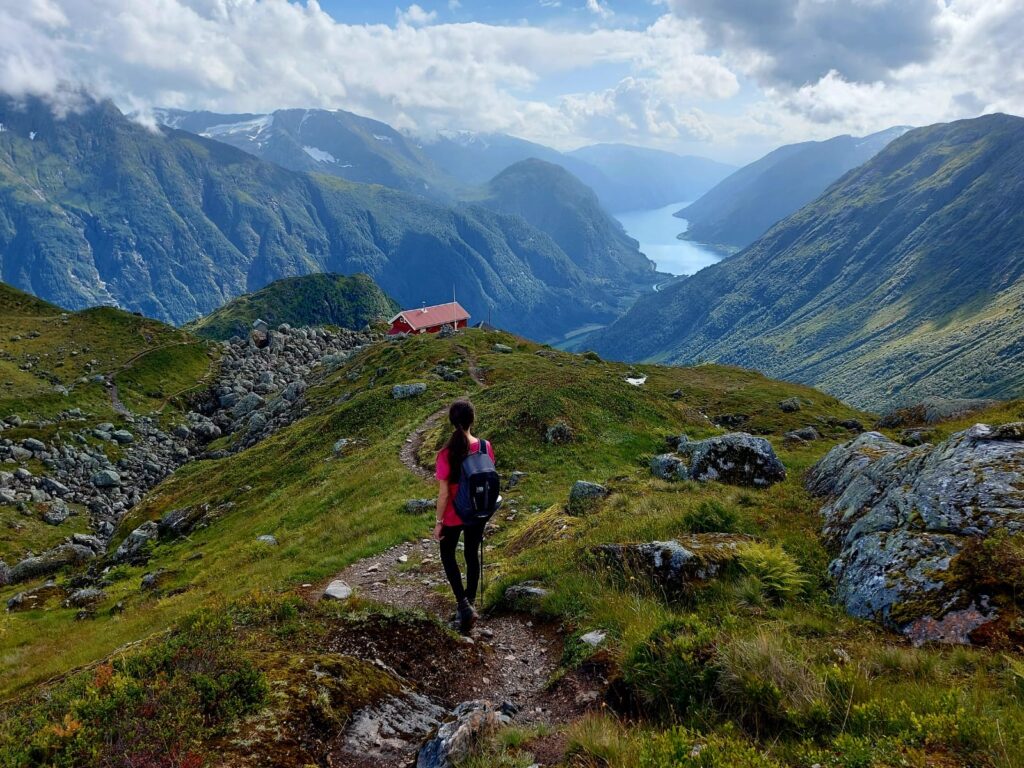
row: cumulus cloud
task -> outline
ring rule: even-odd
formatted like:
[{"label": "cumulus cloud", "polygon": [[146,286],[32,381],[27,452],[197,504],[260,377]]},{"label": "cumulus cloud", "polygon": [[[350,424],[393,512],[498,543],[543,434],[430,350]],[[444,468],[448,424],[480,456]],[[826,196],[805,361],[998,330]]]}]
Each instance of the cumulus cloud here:
[{"label": "cumulus cloud", "polygon": [[607,5],[600,0],[586,0],[586,9],[591,13],[603,19],[607,19],[614,15],[613,13]]},{"label": "cumulus cloud", "polygon": [[[153,105],[232,112],[260,112],[289,107],[343,108],[384,120],[401,129],[428,134],[439,129],[462,128],[507,132],[563,147],[595,141],[628,141],[700,152],[701,147],[762,147],[845,132],[867,133],[898,124],[922,124],[999,110],[1024,114],[1024,58],[1017,54],[1024,31],[1024,0],[663,0],[665,15],[643,28],[612,17],[590,28],[441,22],[429,4],[398,5],[392,24],[342,24],[311,0],[0,0],[0,91],[45,94],[68,109],[72,92],[66,83],[113,99],[124,108],[144,112]],[[552,82],[588,82],[588,90],[556,91]],[[605,0],[593,8],[611,11]]]},{"label": "cumulus cloud", "polygon": [[560,100],[530,100],[529,93],[543,78],[604,63],[627,67],[642,85],[627,83],[596,96],[609,104],[629,93],[644,94],[646,118],[634,107],[633,125],[670,136],[666,123],[688,97],[712,97],[735,88],[735,78],[721,63],[694,50],[700,41],[679,22],[668,17],[647,29],[548,29],[524,25],[438,24],[436,13],[416,4],[397,9],[395,24],[356,25],[337,22],[313,1],[272,0],[22,0],[17,11],[4,9],[0,29],[0,89],[19,92],[53,92],[59,82],[72,82],[145,111],[146,105],[258,112],[285,107],[340,107],[385,120],[401,128],[425,132],[454,127],[511,132],[533,138],[572,143],[580,133],[573,120],[588,122],[587,111],[565,108]]},{"label": "cumulus cloud", "polygon": [[833,71],[846,80],[865,82],[875,81],[908,64],[929,61],[944,41],[940,19],[944,4],[938,0],[735,0],[670,0],[671,6],[679,16],[698,20],[714,46],[732,54],[764,82],[799,86],[817,81]]}]

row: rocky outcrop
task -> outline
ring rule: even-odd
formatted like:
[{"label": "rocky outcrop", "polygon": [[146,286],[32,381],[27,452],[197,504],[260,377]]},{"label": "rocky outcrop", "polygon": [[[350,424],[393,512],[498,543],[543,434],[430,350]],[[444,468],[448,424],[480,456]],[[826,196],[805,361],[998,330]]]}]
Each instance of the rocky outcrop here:
[{"label": "rocky outcrop", "polygon": [[435,736],[424,745],[417,756],[416,768],[451,768],[459,761],[469,756],[474,748],[484,739],[509,723],[516,710],[514,706],[508,703],[497,706],[488,701],[479,700],[460,703],[452,712],[454,719],[440,726]]},{"label": "rocky outcrop", "polygon": [[[56,417],[61,428],[51,442],[32,437],[15,440],[0,438],[0,461],[17,466],[16,470],[0,472],[0,504],[44,504],[43,520],[57,526],[84,507],[89,512],[91,527],[102,548],[109,541],[126,512],[136,505],[147,491],[180,466],[192,460],[246,449],[305,414],[304,394],[310,380],[332,370],[321,362],[329,357],[336,364],[376,337],[369,333],[323,328],[294,328],[285,325],[222,343],[218,379],[179,424],[164,432],[157,419],[123,412],[124,426],[106,422],[89,426],[87,415],[73,408]],[[62,566],[69,541],[35,557],[34,562],[46,564],[40,576]],[[199,519],[184,519],[176,522],[162,521],[161,535],[182,535]],[[28,426],[14,413],[0,421],[0,430]],[[207,444],[228,433],[233,439],[218,452],[211,453]],[[32,459],[45,465],[47,473],[36,476],[22,465]],[[118,460],[112,461],[104,447],[95,445],[95,439],[118,446]],[[36,566],[28,566],[18,571],[19,580],[24,578]],[[97,381],[112,386],[108,379],[97,373]]]},{"label": "rocky outcrop", "polygon": [[1012,535],[1024,532],[1024,422],[994,427],[978,424],[936,445],[903,446],[874,431],[832,449],[808,474],[805,482],[811,492],[829,499],[822,509],[824,537],[837,553],[829,568],[837,584],[837,597],[852,615],[877,621],[910,637],[916,644],[932,641],[967,643],[977,629],[997,619],[999,613],[991,582],[982,586],[974,576],[970,549],[984,538],[1000,533]]},{"label": "rocky outcrop", "polygon": [[716,577],[725,569],[736,564],[740,548],[752,540],[744,535],[717,533],[704,533],[684,536],[674,540],[640,543],[599,545],[594,551],[599,561],[630,577],[640,576],[670,595],[684,594]]},{"label": "rocky outcrop", "polygon": [[737,432],[695,441],[684,435],[678,439],[675,453],[658,455],[651,461],[651,470],[655,476],[668,480],[681,480],[690,479],[701,482],[718,481],[736,485],[759,487],[767,487],[786,478],[786,470],[768,440],[745,433]]}]

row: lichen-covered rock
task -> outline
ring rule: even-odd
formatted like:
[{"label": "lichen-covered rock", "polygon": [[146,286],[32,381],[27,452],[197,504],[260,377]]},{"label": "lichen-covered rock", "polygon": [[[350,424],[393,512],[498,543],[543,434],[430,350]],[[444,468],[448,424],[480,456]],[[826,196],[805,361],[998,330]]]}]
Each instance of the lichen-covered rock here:
[{"label": "lichen-covered rock", "polygon": [[794,397],[787,398],[779,402],[779,407],[783,412],[790,413],[796,412],[802,410],[802,405],[800,399],[794,396]]},{"label": "lichen-covered rock", "polygon": [[454,720],[445,723],[439,727],[435,736],[424,745],[417,756],[416,768],[449,768],[468,756],[485,739],[509,723],[516,709],[508,704],[497,706],[491,702],[479,700],[463,702],[453,710]]},{"label": "lichen-covered rock", "polygon": [[407,514],[414,515],[423,514],[432,509],[435,509],[437,503],[435,499],[425,498],[407,500],[402,510]]},{"label": "lichen-covered rock", "polygon": [[657,455],[652,458],[650,464],[650,468],[653,475],[661,479],[670,481],[687,478],[687,469],[681,458],[676,455],[671,453]]},{"label": "lichen-covered rock", "polygon": [[829,498],[822,510],[824,536],[838,554],[829,567],[837,583],[837,596],[852,615],[873,619],[912,638],[916,642],[968,642],[971,632],[996,618],[998,611],[989,601],[988,589],[972,582],[971,569],[958,561],[960,554],[973,543],[995,532],[1024,533],[1024,428],[1018,423],[993,428],[979,423],[937,445],[903,446],[874,431],[834,448],[809,472],[805,483],[812,493]]},{"label": "lichen-covered rock", "polygon": [[571,426],[563,421],[557,421],[546,429],[545,440],[548,444],[561,445],[570,443],[575,440],[575,433]]},{"label": "lichen-covered rock", "polygon": [[704,533],[685,536],[672,540],[641,543],[599,545],[594,551],[599,560],[630,576],[640,575],[669,594],[679,594],[687,592],[717,576],[725,569],[736,563],[741,546],[751,541],[749,537],[736,534]]},{"label": "lichen-covered rock", "polygon": [[573,484],[569,497],[568,510],[570,514],[577,515],[585,514],[593,510],[600,500],[607,496],[609,492],[607,488],[602,485],[588,481],[578,480]]},{"label": "lichen-covered rock", "polygon": [[421,383],[403,384],[397,384],[392,387],[392,397],[397,400],[406,399],[421,395],[426,391],[427,387],[426,383]]},{"label": "lichen-covered rock", "polygon": [[17,583],[42,576],[51,574],[66,566],[80,563],[92,559],[96,555],[91,549],[82,545],[67,543],[39,555],[26,558],[21,561],[11,568],[9,577],[10,583]]},{"label": "lichen-covered rock", "polygon": [[687,474],[683,476],[700,482],[717,481],[737,485],[757,487],[766,487],[785,479],[787,471],[768,440],[741,432],[737,432],[696,441],[681,436],[676,450],[687,466]]},{"label": "lichen-covered rock", "polygon": [[139,526],[130,533],[120,545],[116,551],[114,557],[115,561],[122,562],[138,558],[147,543],[156,539],[159,531],[158,524],[154,521],[147,521]]}]

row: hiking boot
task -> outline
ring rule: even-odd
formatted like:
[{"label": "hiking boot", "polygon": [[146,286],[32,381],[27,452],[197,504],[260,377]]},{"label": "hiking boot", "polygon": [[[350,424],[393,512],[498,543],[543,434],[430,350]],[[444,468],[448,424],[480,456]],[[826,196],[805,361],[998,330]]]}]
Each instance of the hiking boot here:
[{"label": "hiking boot", "polygon": [[478,615],[471,603],[466,600],[459,603],[457,613],[460,633],[467,636],[470,634],[475,624],[478,619]]}]

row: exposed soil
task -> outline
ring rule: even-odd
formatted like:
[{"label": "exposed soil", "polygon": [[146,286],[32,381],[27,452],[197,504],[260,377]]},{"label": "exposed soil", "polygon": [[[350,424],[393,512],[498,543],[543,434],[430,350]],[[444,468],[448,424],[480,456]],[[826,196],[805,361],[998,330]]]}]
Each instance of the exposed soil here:
[{"label": "exposed soil", "polygon": [[[594,667],[564,675],[553,682],[562,657],[563,637],[559,627],[536,622],[527,614],[484,614],[470,637],[460,640],[426,620],[374,617],[348,624],[329,640],[327,650],[353,655],[376,664],[407,683],[410,689],[431,697],[449,709],[464,700],[485,699],[498,703],[513,702],[519,709],[513,721],[520,725],[561,726],[576,719],[589,708],[600,705],[607,684],[600,668]],[[455,609],[439,560],[436,543],[427,538],[394,547],[377,556],[357,562],[338,575],[362,598],[407,609],[421,609],[447,621]],[[403,765],[402,760],[374,760],[364,755],[347,760],[343,748],[333,753],[331,765],[370,766]],[[538,759],[543,752],[547,766],[556,763],[564,746],[563,738],[553,736],[538,740]],[[420,744],[410,744],[408,756],[412,757]]]}]

